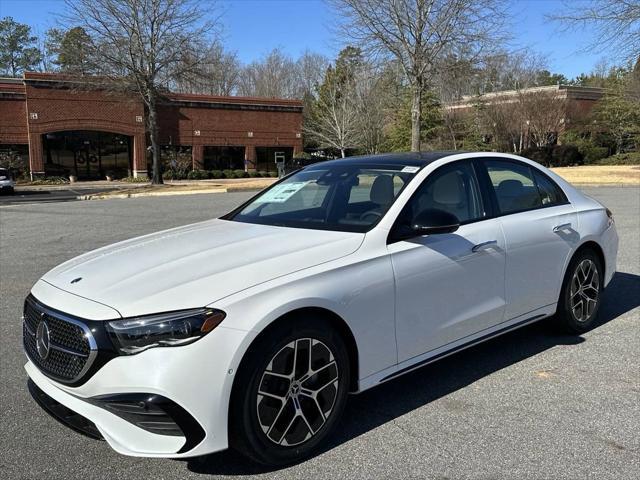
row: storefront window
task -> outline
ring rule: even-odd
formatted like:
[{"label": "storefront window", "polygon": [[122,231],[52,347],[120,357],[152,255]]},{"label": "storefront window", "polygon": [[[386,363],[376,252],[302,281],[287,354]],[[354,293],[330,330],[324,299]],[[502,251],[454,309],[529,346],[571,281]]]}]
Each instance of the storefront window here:
[{"label": "storefront window", "polygon": [[86,131],[66,131],[49,133],[43,136],[45,159],[45,171],[48,176],[65,176],[74,175],[82,179],[92,179],[103,178],[107,175],[117,178],[127,177],[131,171],[131,137],[108,132]]}]

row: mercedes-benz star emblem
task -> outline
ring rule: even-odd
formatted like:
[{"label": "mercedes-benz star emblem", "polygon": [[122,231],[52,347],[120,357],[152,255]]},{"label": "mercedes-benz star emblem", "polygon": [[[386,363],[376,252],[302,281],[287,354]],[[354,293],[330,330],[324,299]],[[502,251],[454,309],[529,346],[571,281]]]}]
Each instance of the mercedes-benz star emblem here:
[{"label": "mercedes-benz star emblem", "polygon": [[46,321],[42,320],[38,325],[36,333],[36,345],[37,351],[42,360],[44,360],[48,357],[50,349],[50,334],[48,326]]}]

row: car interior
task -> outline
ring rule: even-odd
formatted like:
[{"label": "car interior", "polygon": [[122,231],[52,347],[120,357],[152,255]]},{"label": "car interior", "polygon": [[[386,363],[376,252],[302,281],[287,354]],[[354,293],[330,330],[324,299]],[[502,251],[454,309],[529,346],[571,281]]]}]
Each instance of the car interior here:
[{"label": "car interior", "polygon": [[283,202],[275,203],[264,203],[250,210],[241,212],[233,218],[239,221],[316,228],[330,228],[349,231],[366,231],[382,217],[414,173],[374,168],[352,168],[341,171],[331,170],[306,180],[306,184]]}]

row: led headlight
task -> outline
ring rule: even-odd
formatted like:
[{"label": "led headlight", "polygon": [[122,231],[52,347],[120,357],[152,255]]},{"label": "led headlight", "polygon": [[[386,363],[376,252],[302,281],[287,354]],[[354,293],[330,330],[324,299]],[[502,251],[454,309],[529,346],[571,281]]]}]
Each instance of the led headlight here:
[{"label": "led headlight", "polygon": [[114,345],[120,354],[129,355],[138,353],[150,348],[159,347],[184,345],[196,341],[221,323],[227,314],[219,310],[211,309],[193,309],[124,319],[108,322],[106,326]]}]

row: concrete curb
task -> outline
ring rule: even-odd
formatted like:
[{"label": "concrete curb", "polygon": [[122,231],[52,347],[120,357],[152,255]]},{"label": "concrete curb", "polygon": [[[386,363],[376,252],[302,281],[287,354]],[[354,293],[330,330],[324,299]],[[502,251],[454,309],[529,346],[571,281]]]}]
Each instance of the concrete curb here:
[{"label": "concrete curb", "polygon": [[572,185],[579,188],[588,187],[593,187],[597,188],[602,187],[628,188],[636,188],[640,187],[640,183],[623,183],[619,182],[615,183],[576,183],[568,182]]},{"label": "concrete curb", "polygon": [[97,194],[81,195],[75,198],[79,200],[94,200],[117,199],[135,198],[144,197],[171,196],[185,195],[198,194],[227,193],[227,189],[223,188],[211,189],[176,191],[141,192],[139,193],[131,193],[109,194],[101,193]]}]

